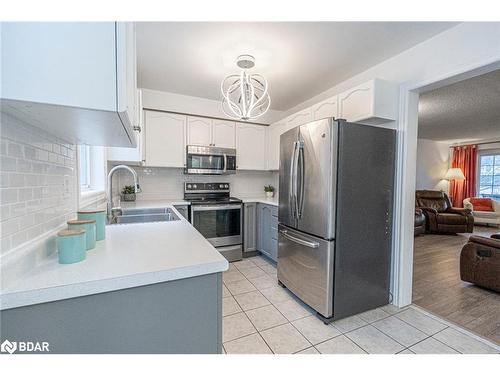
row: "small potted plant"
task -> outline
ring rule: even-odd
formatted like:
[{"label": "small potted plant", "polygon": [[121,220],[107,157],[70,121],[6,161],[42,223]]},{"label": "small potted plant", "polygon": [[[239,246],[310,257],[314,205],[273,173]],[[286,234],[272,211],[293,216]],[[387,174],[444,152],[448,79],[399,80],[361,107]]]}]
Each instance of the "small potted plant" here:
[{"label": "small potted plant", "polygon": [[271,198],[274,197],[275,188],[271,185],[267,185],[263,187],[267,198]]},{"label": "small potted plant", "polygon": [[121,192],[123,202],[124,201],[134,201],[136,200],[136,196],[134,186],[130,185],[128,185],[124,187]]}]

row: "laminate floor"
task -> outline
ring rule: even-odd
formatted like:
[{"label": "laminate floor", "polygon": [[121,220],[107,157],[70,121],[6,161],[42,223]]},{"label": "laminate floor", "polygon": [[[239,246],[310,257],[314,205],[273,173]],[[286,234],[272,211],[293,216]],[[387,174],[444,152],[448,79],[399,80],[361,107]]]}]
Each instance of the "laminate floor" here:
[{"label": "laminate floor", "polygon": [[[461,250],[471,234],[447,235],[436,235],[426,234],[415,238],[413,277],[413,303],[432,313],[467,329],[498,344],[500,340],[500,294],[473,285],[460,280],[459,269],[459,259]],[[498,228],[479,226],[475,226],[473,234],[487,236],[500,231]]]}]

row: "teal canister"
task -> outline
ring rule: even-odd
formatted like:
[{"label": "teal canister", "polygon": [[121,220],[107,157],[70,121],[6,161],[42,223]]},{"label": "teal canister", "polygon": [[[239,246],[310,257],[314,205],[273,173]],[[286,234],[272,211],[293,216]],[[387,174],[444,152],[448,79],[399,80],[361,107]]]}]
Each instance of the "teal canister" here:
[{"label": "teal canister", "polygon": [[86,258],[86,234],[84,230],[74,230],[66,229],[58,232],[57,236],[58,258],[60,264],[67,264],[76,263],[82,261]]},{"label": "teal canister", "polygon": [[89,220],[95,220],[96,224],[96,241],[104,240],[105,238],[106,214],[106,210],[94,210],[90,209],[88,210],[81,210],[77,212],[78,219]]},{"label": "teal canister", "polygon": [[95,248],[96,244],[96,224],[95,220],[90,220],[78,219],[76,220],[71,220],[67,222],[68,226],[68,229],[72,229],[76,230],[80,229],[86,231],[86,251]]}]

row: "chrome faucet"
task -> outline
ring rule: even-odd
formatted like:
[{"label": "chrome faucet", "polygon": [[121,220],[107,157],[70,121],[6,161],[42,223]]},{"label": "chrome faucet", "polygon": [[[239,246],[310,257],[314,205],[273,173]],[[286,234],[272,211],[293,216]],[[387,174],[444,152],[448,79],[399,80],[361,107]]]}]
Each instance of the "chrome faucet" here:
[{"label": "chrome faucet", "polygon": [[135,170],[126,165],[117,165],[110,170],[108,174],[108,186],[107,199],[108,197],[107,204],[107,210],[108,222],[111,222],[113,219],[113,211],[120,208],[113,206],[112,188],[112,179],[114,172],[120,169],[128,170],[133,176],[134,182],[134,192],[137,193],[139,192],[138,178],[137,174]]}]

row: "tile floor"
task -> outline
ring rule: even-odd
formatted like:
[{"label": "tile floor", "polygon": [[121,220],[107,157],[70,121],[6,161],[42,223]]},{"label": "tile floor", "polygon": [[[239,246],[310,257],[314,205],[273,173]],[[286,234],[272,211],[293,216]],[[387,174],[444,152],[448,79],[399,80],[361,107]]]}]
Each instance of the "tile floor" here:
[{"label": "tile floor", "polygon": [[419,354],[500,353],[500,347],[474,335],[413,305],[403,309],[390,305],[385,306],[325,325],[321,320],[317,318],[314,311],[300,301],[286,289],[277,285],[276,265],[263,256],[257,256],[230,264],[229,270],[223,274],[223,349],[226,354],[344,354],[381,353]]}]

